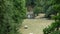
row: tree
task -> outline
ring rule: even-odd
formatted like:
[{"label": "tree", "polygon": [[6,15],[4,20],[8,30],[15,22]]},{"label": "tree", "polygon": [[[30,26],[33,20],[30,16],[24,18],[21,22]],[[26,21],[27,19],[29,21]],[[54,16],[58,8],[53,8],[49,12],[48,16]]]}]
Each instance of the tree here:
[{"label": "tree", "polygon": [[26,0],[26,7],[31,6],[33,8],[35,5],[35,0]]},{"label": "tree", "polygon": [[[26,15],[26,11],[25,11],[25,0],[0,0],[0,34],[18,34],[18,30],[19,30],[19,24],[21,26],[23,19],[25,18],[25,15]],[[15,5],[15,1],[17,2],[17,5]],[[18,1],[18,2],[17,1]],[[21,2],[20,1],[21,1]]]},{"label": "tree", "polygon": [[[46,28],[43,30],[44,34],[47,34],[46,32],[48,32],[48,34],[55,34],[60,34],[60,29],[59,31],[60,25],[60,0],[59,1],[57,0],[53,0],[53,4],[52,2],[53,6],[53,9],[58,12],[57,15],[56,14],[53,18],[55,19],[55,22],[51,24],[51,27],[50,25],[51,29],[48,27],[49,28]],[[46,31],[47,29],[48,31]],[[45,31],[45,29],[46,29],[46,30]],[[54,31],[51,31],[52,30]],[[49,29],[50,29],[50,30],[49,30]]]}]

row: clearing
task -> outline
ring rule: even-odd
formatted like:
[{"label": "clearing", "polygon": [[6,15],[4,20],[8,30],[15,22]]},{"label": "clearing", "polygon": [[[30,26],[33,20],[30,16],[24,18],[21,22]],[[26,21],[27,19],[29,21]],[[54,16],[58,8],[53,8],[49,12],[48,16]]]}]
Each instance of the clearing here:
[{"label": "clearing", "polygon": [[[53,22],[55,21],[53,20],[49,20],[45,18],[40,18],[42,19],[25,19],[22,24],[22,26],[19,31],[23,34],[27,34],[31,33],[36,34],[43,34],[43,29],[49,25]],[[41,14],[35,18],[40,17],[38,18],[43,17],[44,14]],[[24,29],[25,24],[26,25],[28,26],[28,29]]]}]

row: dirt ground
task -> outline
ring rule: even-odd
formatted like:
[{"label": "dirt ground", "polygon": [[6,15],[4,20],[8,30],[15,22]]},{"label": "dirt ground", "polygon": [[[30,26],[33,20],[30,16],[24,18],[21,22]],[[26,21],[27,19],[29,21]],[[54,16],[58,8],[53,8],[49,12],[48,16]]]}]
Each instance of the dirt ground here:
[{"label": "dirt ground", "polygon": [[[29,33],[38,34],[43,34],[43,29],[49,25],[53,22],[55,21],[53,20],[48,20],[44,18],[43,19],[25,19],[22,24],[22,26],[19,31],[23,34],[31,34]],[[25,24],[26,25],[28,26],[28,29],[24,29]],[[42,18],[44,14],[40,14],[40,17],[38,16],[40,18],[41,16]],[[37,17],[36,16],[36,18],[37,18]]]}]

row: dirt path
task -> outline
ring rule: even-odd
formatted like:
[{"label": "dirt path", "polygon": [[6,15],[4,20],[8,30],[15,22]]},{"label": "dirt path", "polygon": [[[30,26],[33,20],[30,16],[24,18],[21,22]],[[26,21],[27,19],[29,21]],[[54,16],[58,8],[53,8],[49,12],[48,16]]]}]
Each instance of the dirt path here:
[{"label": "dirt path", "polygon": [[[20,30],[22,34],[27,34],[31,33],[36,34],[43,34],[43,29],[49,25],[53,22],[53,20],[41,19],[25,19],[22,24],[22,26]],[[28,26],[28,29],[24,29],[25,24],[26,25]]]}]

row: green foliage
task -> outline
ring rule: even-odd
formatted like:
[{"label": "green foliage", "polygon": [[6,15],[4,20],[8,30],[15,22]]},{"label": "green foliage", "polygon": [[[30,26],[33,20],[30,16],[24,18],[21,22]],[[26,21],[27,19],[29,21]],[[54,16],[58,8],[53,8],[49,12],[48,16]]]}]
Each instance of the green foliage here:
[{"label": "green foliage", "polygon": [[56,11],[60,12],[60,4],[57,4],[53,6]]},{"label": "green foliage", "polygon": [[53,32],[49,34],[60,34],[60,31],[55,31]]},{"label": "green foliage", "polygon": [[38,15],[38,14],[43,12],[42,9],[42,7],[38,7],[36,6],[33,11],[34,13],[34,14]]},{"label": "green foliage", "polygon": [[43,29],[44,34],[47,34],[48,32],[48,34],[55,31],[56,30],[58,30],[55,28],[60,27],[60,22],[54,22],[56,23],[52,23],[50,27],[49,25],[48,28]]},{"label": "green foliage", "polygon": [[[60,34],[60,30],[59,29],[60,28],[60,0],[59,1],[58,0],[52,0],[54,2],[52,3],[53,8],[55,11],[58,12],[58,13],[53,17],[55,19],[55,22],[51,24],[51,26],[48,26],[48,28],[46,28],[43,30],[44,34],[47,34],[46,31],[48,32],[48,34]],[[58,14],[58,15],[57,15]],[[50,27],[51,27],[51,28]],[[45,30],[46,29],[46,30]],[[48,31],[47,30],[48,30]],[[51,31],[52,30],[52,31]]]},{"label": "green foliage", "polygon": [[25,9],[25,0],[0,0],[0,34],[18,34],[19,32],[18,31],[22,23],[23,19],[24,19],[26,14]]},{"label": "green foliage", "polygon": [[34,7],[35,5],[35,0],[26,0],[26,6],[28,7],[29,6]]}]

